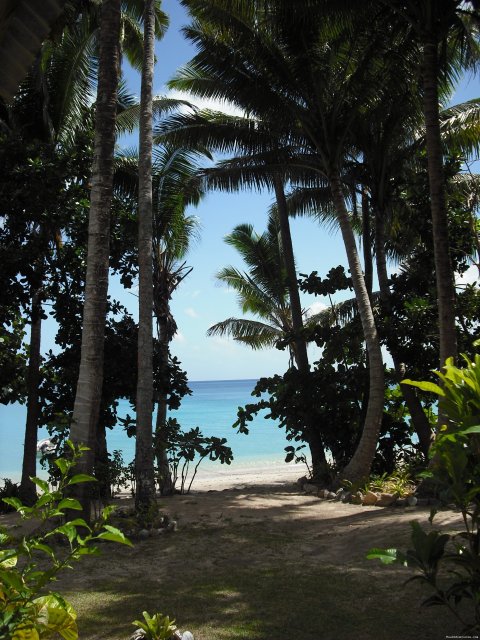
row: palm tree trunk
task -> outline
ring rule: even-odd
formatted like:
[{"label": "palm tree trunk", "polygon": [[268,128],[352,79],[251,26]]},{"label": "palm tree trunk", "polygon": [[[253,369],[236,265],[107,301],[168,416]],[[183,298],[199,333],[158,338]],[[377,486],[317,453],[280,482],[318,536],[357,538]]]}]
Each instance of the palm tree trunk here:
[{"label": "palm tree trunk", "polygon": [[172,495],[174,488],[168,462],[165,424],[167,417],[167,395],[166,391],[168,382],[167,378],[168,374],[168,359],[169,357],[167,323],[166,316],[157,318],[158,330],[158,336],[160,356],[160,369],[161,389],[157,394],[156,438],[156,453],[158,472],[158,481],[161,495]]},{"label": "palm tree trunk", "polygon": [[138,252],[139,274],[139,321],[138,344],[138,365],[135,469],[136,481],[136,509],[142,511],[146,510],[154,499],[155,493],[152,430],[153,396],[153,275],[152,248],[153,219],[152,214],[152,148],[153,144],[152,125],[152,109],[154,62],[155,24],[154,0],[145,0],[144,19],[144,53],[142,71],[139,152],[139,233]]},{"label": "palm tree trunk", "polygon": [[354,482],[366,478],[369,474],[375,454],[383,412],[384,400],[384,376],[383,363],[379,340],[368,292],[365,282],[352,228],[348,216],[342,191],[340,177],[336,171],[330,177],[330,182],[333,199],[347,255],[353,285],[365,338],[370,366],[370,378],[369,399],[365,421],[361,437],[355,453],[342,474],[344,478]]},{"label": "palm tree trunk", "polygon": [[29,478],[36,476],[36,448],[38,436],[38,425],[40,412],[39,393],[41,356],[42,296],[42,288],[37,288],[32,297],[31,320],[31,326],[27,380],[27,412],[21,482],[20,489],[20,494],[23,501],[28,504],[33,504],[36,499],[36,486]]},{"label": "palm tree trunk", "polygon": [[405,366],[398,355],[398,344],[395,329],[391,327],[391,294],[388,279],[385,248],[385,226],[384,217],[380,211],[379,207],[375,207],[375,249],[377,269],[380,291],[380,297],[386,319],[384,317],[387,346],[393,361],[397,381],[400,385],[401,391],[409,411],[415,431],[418,437],[421,451],[427,460],[431,441],[431,429],[430,424],[414,388],[409,385],[404,385],[400,383],[406,376]]},{"label": "palm tree trunk", "polygon": [[310,370],[307,351],[306,342],[303,333],[303,324],[302,311],[298,287],[295,263],[287,206],[282,182],[280,178],[276,177],[274,186],[276,196],[278,216],[283,253],[287,277],[287,283],[289,294],[295,345],[295,357],[299,371],[306,374]]},{"label": "palm tree trunk", "polygon": [[371,299],[373,284],[373,271],[372,248],[371,235],[370,212],[367,190],[362,189],[362,226],[364,269],[365,284],[370,297]]},{"label": "palm tree trunk", "polygon": [[455,293],[454,278],[450,255],[450,249],[445,195],[444,188],[443,155],[440,131],[439,116],[438,71],[438,43],[434,36],[426,36],[424,42],[423,79],[423,96],[426,133],[426,145],[430,193],[434,252],[439,320],[440,360],[440,368],[444,365],[448,357],[457,358],[457,342],[455,324]]},{"label": "palm tree trunk", "polygon": [[[306,341],[302,331],[304,327],[296,271],[287,205],[282,180],[276,176],[274,184],[277,204],[278,218],[286,272],[292,318],[292,323],[294,332],[295,358],[299,372],[304,376],[308,376],[310,372]],[[322,482],[328,478],[328,467],[323,442],[317,425],[309,424],[305,426],[305,434],[310,451],[312,463],[312,473],[313,479]]]},{"label": "palm tree trunk", "polygon": [[[70,437],[74,443],[87,445],[91,449],[84,453],[79,464],[79,471],[90,474],[93,470],[96,425],[98,420],[103,378],[103,364],[104,338],[108,285],[110,222],[110,210],[112,193],[117,91],[120,59],[119,43],[120,33],[120,0],[103,0],[100,30],[100,47],[95,129],[95,140],[88,236],[88,252],[82,336],[81,358]],[[87,485],[79,484],[75,493],[82,502],[84,519],[90,521],[90,505]]]}]

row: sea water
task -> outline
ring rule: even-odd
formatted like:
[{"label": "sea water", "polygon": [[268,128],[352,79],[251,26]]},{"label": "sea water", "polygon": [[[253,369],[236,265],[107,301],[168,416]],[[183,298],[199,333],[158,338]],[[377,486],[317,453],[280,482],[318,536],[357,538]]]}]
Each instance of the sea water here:
[{"label": "sea water", "polygon": [[[234,460],[231,466],[232,471],[238,468],[278,465],[283,462],[285,455],[284,448],[287,444],[284,430],[279,428],[273,420],[265,418],[265,411],[248,424],[250,435],[239,434],[232,426],[236,420],[238,407],[257,401],[251,394],[256,380],[228,380],[226,381],[206,381],[188,382],[193,395],[183,398],[180,409],[169,414],[177,419],[184,431],[194,427],[199,427],[204,436],[213,436],[226,439],[233,452]],[[0,405],[0,479],[7,478],[18,481],[21,475],[26,408],[22,404]],[[128,437],[120,424],[107,432],[108,451],[120,450],[126,464],[134,458],[135,440]],[[120,400],[118,411],[119,417],[125,417],[127,413],[135,415],[127,400]],[[49,436],[46,429],[40,428],[38,440]],[[220,465],[219,462],[204,461],[201,466]]]}]

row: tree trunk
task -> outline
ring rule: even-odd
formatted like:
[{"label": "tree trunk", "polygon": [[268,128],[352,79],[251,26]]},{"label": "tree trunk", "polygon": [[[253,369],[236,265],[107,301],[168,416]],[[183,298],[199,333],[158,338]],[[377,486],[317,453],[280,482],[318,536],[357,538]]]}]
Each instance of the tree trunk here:
[{"label": "tree trunk", "polygon": [[413,425],[418,437],[421,451],[427,460],[432,435],[430,424],[414,388],[409,385],[404,385],[400,383],[406,376],[405,366],[398,355],[398,344],[395,329],[390,326],[391,320],[391,295],[388,278],[385,249],[385,227],[384,218],[378,207],[375,207],[375,249],[377,269],[380,291],[380,297],[385,315],[385,329],[387,345],[393,361],[397,382],[398,382],[411,417]]},{"label": "tree trunk", "polygon": [[438,43],[434,36],[426,36],[424,42],[423,79],[423,96],[426,133],[426,145],[430,193],[437,294],[438,299],[440,358],[440,367],[443,367],[447,358],[452,357],[456,360],[457,354],[457,342],[455,324],[455,292],[454,277],[451,260],[448,227],[448,221],[444,188],[443,157],[439,119],[438,72]]},{"label": "tree trunk", "polygon": [[[74,443],[88,445],[91,449],[83,455],[79,465],[79,472],[92,473],[95,452],[96,428],[98,420],[103,378],[104,337],[108,286],[110,217],[113,177],[113,163],[117,92],[120,58],[119,42],[120,34],[120,0],[103,0],[100,30],[100,45],[95,127],[95,141],[88,237],[88,251],[80,367],[70,437]],[[75,485],[75,493],[83,505],[83,517],[89,522],[90,512],[89,489],[83,484]]]},{"label": "tree trunk", "polygon": [[278,218],[285,266],[286,270],[294,335],[295,349],[295,357],[299,371],[303,373],[308,373],[310,369],[308,359],[306,343],[303,333],[303,324],[302,311],[298,287],[294,255],[291,236],[287,206],[283,186],[281,179],[277,177],[275,180],[275,191],[277,204]]},{"label": "tree trunk", "polygon": [[[295,262],[287,207],[283,185],[281,179],[277,177],[274,182],[280,231],[284,260],[284,265],[286,270],[293,329],[294,333],[295,358],[299,372],[304,376],[308,376],[310,372],[306,342],[303,332],[304,325],[296,272]],[[317,425],[311,424],[305,426],[305,433],[312,460],[312,472],[314,480],[325,481],[328,476],[328,465],[322,440]]]},{"label": "tree trunk", "polygon": [[362,189],[362,219],[363,241],[364,274],[365,282],[370,299],[372,295],[373,281],[373,270],[372,249],[371,234],[370,211],[368,195],[365,189]]},{"label": "tree trunk", "polygon": [[160,375],[162,388],[157,394],[156,440],[156,453],[158,472],[158,481],[161,495],[171,495],[174,490],[172,479],[168,462],[165,426],[167,415],[167,395],[166,390],[168,383],[167,377],[168,371],[169,345],[166,316],[162,315],[162,317],[157,318],[158,330],[158,336],[160,356]]},{"label": "tree trunk", "polygon": [[369,475],[377,445],[384,405],[384,376],[383,363],[379,340],[369,296],[365,282],[352,228],[349,219],[343,196],[340,178],[337,172],[330,176],[330,183],[335,207],[346,251],[353,285],[365,338],[370,367],[370,379],[369,398],[366,417],[361,437],[355,453],[343,472],[342,477],[354,482],[362,480]]},{"label": "tree trunk", "polygon": [[152,123],[152,111],[155,31],[155,9],[154,0],[145,0],[144,19],[144,53],[142,71],[140,115],[139,162],[139,187],[138,226],[139,230],[138,253],[139,275],[139,313],[137,407],[135,464],[136,486],[136,509],[143,512],[148,509],[155,495],[152,430],[153,394],[153,282],[152,237],[153,220],[152,215],[152,148],[153,144]]},{"label": "tree trunk", "polygon": [[37,288],[32,297],[30,342],[29,349],[29,359],[27,377],[27,412],[20,493],[22,500],[28,504],[33,504],[37,498],[36,486],[29,478],[36,476],[36,450],[38,435],[38,426],[40,411],[39,395],[41,352],[42,298],[42,288]]}]

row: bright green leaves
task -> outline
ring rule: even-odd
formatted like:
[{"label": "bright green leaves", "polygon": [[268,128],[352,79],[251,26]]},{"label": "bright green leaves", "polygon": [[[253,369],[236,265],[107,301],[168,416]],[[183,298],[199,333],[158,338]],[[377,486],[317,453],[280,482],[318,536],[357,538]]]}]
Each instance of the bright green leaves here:
[{"label": "bright green leaves", "polygon": [[144,631],[146,640],[170,640],[173,634],[177,629],[175,624],[175,620],[170,620],[168,616],[158,613],[151,616],[145,610],[143,613],[144,622],[139,621],[137,620],[132,623]]},{"label": "bright green leaves", "polygon": [[[77,640],[78,636],[75,611],[59,594],[48,592],[48,585],[62,569],[69,567],[82,556],[99,553],[95,544],[99,541],[111,541],[128,545],[132,544],[120,531],[106,523],[113,509],[105,509],[99,522],[90,527],[83,518],[68,519],[68,511],[82,511],[82,506],[78,500],[65,496],[66,487],[95,479],[85,474],[70,475],[85,447],[75,447],[71,442],[67,442],[72,452],[72,459],[58,459],[55,463],[61,474],[58,490],[51,490],[47,482],[38,478],[32,479],[40,490],[40,495],[34,506],[26,507],[17,497],[3,500],[13,507],[25,518],[35,518],[43,522],[54,523],[59,518],[64,519],[59,526],[49,527],[48,532],[37,537],[25,537],[12,549],[0,549],[0,638],[11,638],[17,640],[37,640],[60,636],[66,640]],[[58,555],[56,548],[47,543],[59,536],[63,536],[69,542],[69,552]],[[9,544],[9,536],[0,533],[0,547]],[[21,563],[21,568],[17,568],[17,561],[21,556],[26,560]],[[42,569],[37,568],[37,560],[43,558]],[[45,567],[45,559],[51,564]]]},{"label": "bright green leaves", "polygon": [[[421,604],[425,606],[443,605],[447,607],[463,625],[465,631],[480,631],[480,485],[480,357],[477,353],[473,361],[463,355],[465,364],[463,368],[456,367],[451,359],[447,360],[442,372],[435,372],[441,381],[441,386],[426,382],[403,381],[425,391],[434,393],[442,399],[442,409],[448,422],[439,429],[431,449],[431,462],[428,470],[422,474],[437,490],[437,494],[445,504],[453,504],[462,513],[464,530],[452,535],[433,530],[425,531],[418,522],[412,523],[411,548],[405,554],[395,549],[372,549],[366,557],[381,560],[384,564],[401,563],[415,570],[415,575],[406,582],[416,580],[429,584],[434,593]],[[433,510],[430,517],[431,524],[437,512]]]},{"label": "bright green leaves", "polygon": [[105,531],[100,533],[95,537],[98,539],[106,540],[123,544],[130,546],[134,546],[132,544],[119,529],[109,525],[104,525]]}]

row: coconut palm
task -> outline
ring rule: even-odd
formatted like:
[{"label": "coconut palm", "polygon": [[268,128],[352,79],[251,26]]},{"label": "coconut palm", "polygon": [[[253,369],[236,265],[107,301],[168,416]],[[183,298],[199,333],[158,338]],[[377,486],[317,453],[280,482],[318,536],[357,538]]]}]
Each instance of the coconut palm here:
[{"label": "coconut palm", "polygon": [[[18,136],[29,143],[36,141],[59,158],[68,156],[79,132],[90,124],[89,109],[95,80],[97,61],[95,50],[96,22],[89,12],[68,21],[68,25],[54,41],[45,43],[27,78],[22,84],[12,103],[2,108],[2,126],[7,135]],[[35,285],[32,290],[31,303],[31,335],[29,355],[27,414],[21,488],[23,496],[28,500],[35,500],[36,488],[29,478],[36,475],[36,449],[39,412],[38,388],[40,381],[42,306],[47,295],[44,285],[44,280],[50,255],[60,250],[62,229],[48,216],[32,233],[32,241],[43,247],[44,254],[35,261]]]},{"label": "coconut palm", "polygon": [[[443,154],[440,125],[439,86],[443,76],[455,73],[455,68],[446,66],[441,60],[441,48],[450,47],[457,57],[457,64],[467,64],[478,57],[478,21],[480,17],[478,4],[474,1],[452,0],[409,0],[405,2],[398,0],[379,0],[380,4],[385,5],[385,11],[396,17],[399,24],[403,22],[410,27],[414,41],[423,53],[422,76],[423,104],[426,132],[426,144],[430,192],[438,303],[440,346],[440,368],[448,357],[456,357],[457,353],[455,321],[455,298],[454,277],[451,264],[447,214],[443,172]],[[469,19],[475,21],[469,24]]]},{"label": "coconut palm", "polygon": [[141,90],[139,133],[138,249],[139,297],[139,315],[137,377],[135,474],[136,480],[136,510],[147,510],[154,497],[155,492],[152,439],[153,382],[153,325],[152,321],[153,301],[152,256],[152,231],[153,225],[152,192],[153,104],[154,53],[155,37],[155,0],[145,0],[144,15],[144,47]]},{"label": "coconut palm", "polygon": [[[93,469],[95,442],[95,432],[99,411],[103,373],[103,345],[108,283],[110,208],[113,181],[115,132],[118,84],[120,68],[120,46],[121,4],[119,0],[103,0],[99,36],[99,60],[95,130],[95,146],[90,209],[87,257],[87,268],[80,368],[70,438],[76,443],[86,443],[90,447],[81,459],[81,468],[88,473]],[[82,495],[86,517],[90,518],[86,495]]]},{"label": "coconut palm", "polygon": [[167,458],[165,428],[167,413],[167,391],[169,384],[169,366],[170,351],[169,346],[177,330],[177,326],[171,311],[170,302],[175,291],[192,270],[186,263],[185,258],[192,243],[198,237],[199,221],[195,216],[186,214],[187,207],[198,204],[203,195],[203,190],[197,178],[197,154],[181,149],[162,146],[156,149],[154,168],[154,223],[153,246],[153,308],[156,321],[160,360],[156,392],[157,410],[155,434],[159,485],[162,494],[170,494],[173,490]]},{"label": "coconut palm", "polygon": [[172,85],[203,97],[223,97],[236,104],[276,133],[276,149],[293,148],[289,162],[294,165],[297,157],[307,157],[320,178],[326,180],[331,190],[337,218],[344,240],[370,358],[371,376],[370,400],[363,435],[356,453],[346,472],[353,478],[366,474],[374,454],[383,405],[383,366],[378,337],[345,200],[342,182],[342,167],[351,145],[349,136],[356,118],[376,99],[381,88],[381,79],[390,65],[381,68],[371,62],[385,40],[375,31],[365,35],[369,26],[366,19],[356,23],[356,35],[354,39],[346,26],[334,31],[328,21],[313,21],[300,31],[293,10],[289,20],[277,20],[276,11],[264,12],[260,21],[253,3],[238,5],[217,1],[213,9],[200,1],[185,2],[195,17],[194,24],[185,30],[186,35],[195,41],[200,51],[187,68],[178,74]]}]

